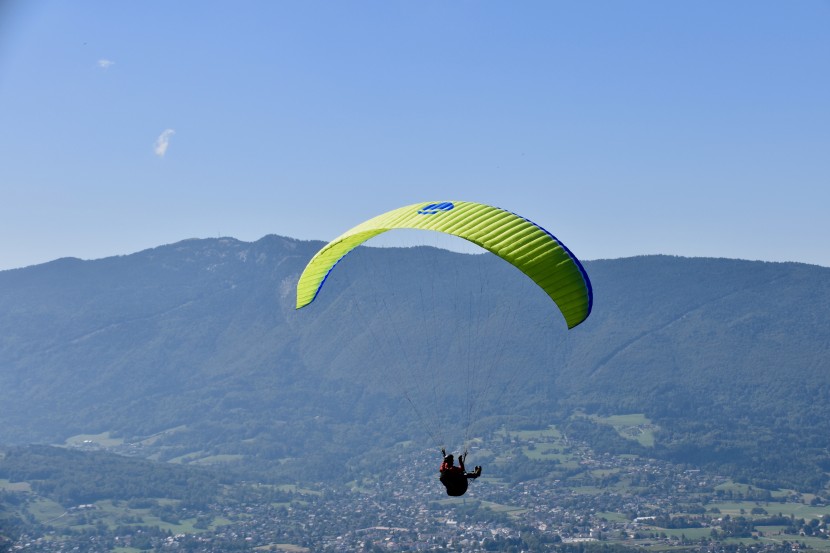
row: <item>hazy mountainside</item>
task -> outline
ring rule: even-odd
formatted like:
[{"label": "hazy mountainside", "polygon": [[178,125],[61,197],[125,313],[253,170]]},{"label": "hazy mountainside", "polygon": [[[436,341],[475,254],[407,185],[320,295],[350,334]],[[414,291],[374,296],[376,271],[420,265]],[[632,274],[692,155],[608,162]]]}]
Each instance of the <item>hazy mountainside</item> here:
[{"label": "hazy mountainside", "polygon": [[[165,459],[197,452],[270,468],[277,461],[303,456],[306,474],[319,478],[335,455],[357,460],[361,452],[411,438],[422,439],[408,399],[418,406],[431,392],[417,389],[405,402],[388,374],[409,376],[428,357],[450,367],[463,367],[496,391],[476,412],[485,420],[509,413],[539,424],[567,420],[576,410],[600,414],[644,413],[661,428],[651,454],[719,466],[735,472],[806,487],[818,485],[829,468],[825,422],[830,414],[830,316],[830,269],[805,265],[657,256],[587,262],[595,293],[594,312],[584,324],[569,332],[552,303],[515,269],[491,256],[464,255],[429,249],[359,249],[340,263],[315,304],[295,312],[293,287],[303,267],[321,244],[271,236],[253,243],[224,239],[191,240],[130,255],[91,261],[65,259],[0,274],[0,443],[61,442],[72,435],[108,432]],[[572,430],[604,441],[603,427],[573,420]],[[438,390],[438,405],[451,405],[459,390]]]},{"label": "hazy mountainside", "polygon": [[589,270],[601,298],[589,324],[590,334],[579,336],[579,345],[558,382],[570,391],[569,404],[619,412],[643,411],[663,428],[658,441],[674,459],[702,463],[727,464],[746,477],[777,479],[781,482],[800,480],[794,474],[815,461],[814,486],[828,469],[828,438],[820,421],[826,417],[830,398],[830,384],[826,378],[830,369],[830,270],[814,266],[711,259],[682,259],[645,257],[590,264]]}]

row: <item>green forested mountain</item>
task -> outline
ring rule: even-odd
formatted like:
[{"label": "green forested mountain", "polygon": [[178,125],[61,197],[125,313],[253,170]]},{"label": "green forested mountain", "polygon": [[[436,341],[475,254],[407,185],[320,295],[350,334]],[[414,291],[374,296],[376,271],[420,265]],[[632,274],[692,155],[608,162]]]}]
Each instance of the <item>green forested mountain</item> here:
[{"label": "green forested mountain", "polygon": [[[293,287],[305,263],[322,244],[270,236],[253,243],[224,239],[190,240],[129,255],[93,261],[65,259],[0,274],[0,444],[61,443],[71,436],[103,434],[125,451],[162,459],[213,461],[273,475],[289,472],[296,478],[346,478],[382,447],[408,440],[430,446],[429,426],[422,423],[435,412],[462,408],[469,380],[483,392],[476,406],[479,436],[503,424],[538,425],[557,423],[602,448],[634,451],[720,470],[759,483],[818,488],[830,467],[826,421],[830,415],[830,269],[799,264],[654,256],[585,262],[594,286],[594,312],[586,322],[569,332],[552,303],[515,269],[491,256],[466,255],[425,248],[361,248],[340,263],[313,305],[295,312]],[[652,448],[618,437],[611,428],[579,415],[605,415],[642,413],[658,427]],[[421,365],[460,375],[457,385],[421,386],[438,380]],[[331,473],[332,459],[345,460],[346,470]]]}]

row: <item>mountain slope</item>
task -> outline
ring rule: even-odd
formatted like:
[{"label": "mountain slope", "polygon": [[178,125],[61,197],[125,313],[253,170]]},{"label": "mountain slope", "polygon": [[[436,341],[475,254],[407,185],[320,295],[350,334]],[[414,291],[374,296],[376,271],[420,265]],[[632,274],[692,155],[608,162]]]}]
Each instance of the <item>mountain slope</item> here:
[{"label": "mountain slope", "polygon": [[574,413],[643,413],[661,427],[651,455],[717,466],[736,475],[809,488],[823,485],[828,442],[821,422],[830,415],[828,373],[830,341],[830,269],[798,264],[654,256],[586,262],[595,292],[594,312],[586,322],[569,332],[552,303],[512,267],[490,256],[465,255],[430,249],[360,248],[340,264],[313,305],[295,312],[293,287],[302,268],[321,244],[271,236],[250,244],[230,239],[191,240],[130,255],[91,261],[69,259],[0,273],[0,432],[0,443],[60,442],[73,435],[110,432],[126,450],[168,459],[184,455],[223,456],[268,470],[291,458],[303,456],[302,470],[319,477],[335,456],[348,460],[407,438],[429,445],[412,407],[450,413],[467,385],[417,390],[403,399],[393,376],[408,378],[437,356],[442,367],[464,368],[495,393],[479,401],[477,416],[494,427],[509,413],[542,424],[567,420]]}]

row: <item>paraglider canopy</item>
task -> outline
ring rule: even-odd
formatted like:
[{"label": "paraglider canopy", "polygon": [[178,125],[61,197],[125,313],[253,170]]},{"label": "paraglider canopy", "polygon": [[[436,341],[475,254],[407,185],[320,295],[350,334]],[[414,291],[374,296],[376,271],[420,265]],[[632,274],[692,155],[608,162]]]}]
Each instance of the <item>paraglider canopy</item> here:
[{"label": "paraglider canopy", "polygon": [[453,201],[419,203],[402,207],[377,216],[358,225],[331,241],[315,254],[304,270],[297,284],[297,310],[307,305],[316,298],[329,274],[340,260],[357,246],[374,237],[393,229],[421,229],[442,232],[463,238],[487,250],[515,266],[541,287],[556,304],[564,317],[569,328],[573,328],[585,320],[591,312],[593,300],[592,288],[587,274],[578,259],[551,233],[527,219],[506,210],[474,202]]}]

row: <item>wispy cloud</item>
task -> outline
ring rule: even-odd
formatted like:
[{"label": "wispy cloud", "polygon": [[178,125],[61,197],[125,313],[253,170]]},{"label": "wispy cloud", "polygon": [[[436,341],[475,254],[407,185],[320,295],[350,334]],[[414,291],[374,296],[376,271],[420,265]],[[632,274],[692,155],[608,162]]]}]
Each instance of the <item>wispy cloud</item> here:
[{"label": "wispy cloud", "polygon": [[105,70],[115,64],[115,62],[111,60],[107,59],[99,59],[97,62],[98,67]]},{"label": "wispy cloud", "polygon": [[155,141],[154,150],[155,154],[160,157],[164,157],[166,153],[169,143],[171,136],[176,132],[172,129],[165,129],[159,136]]}]

